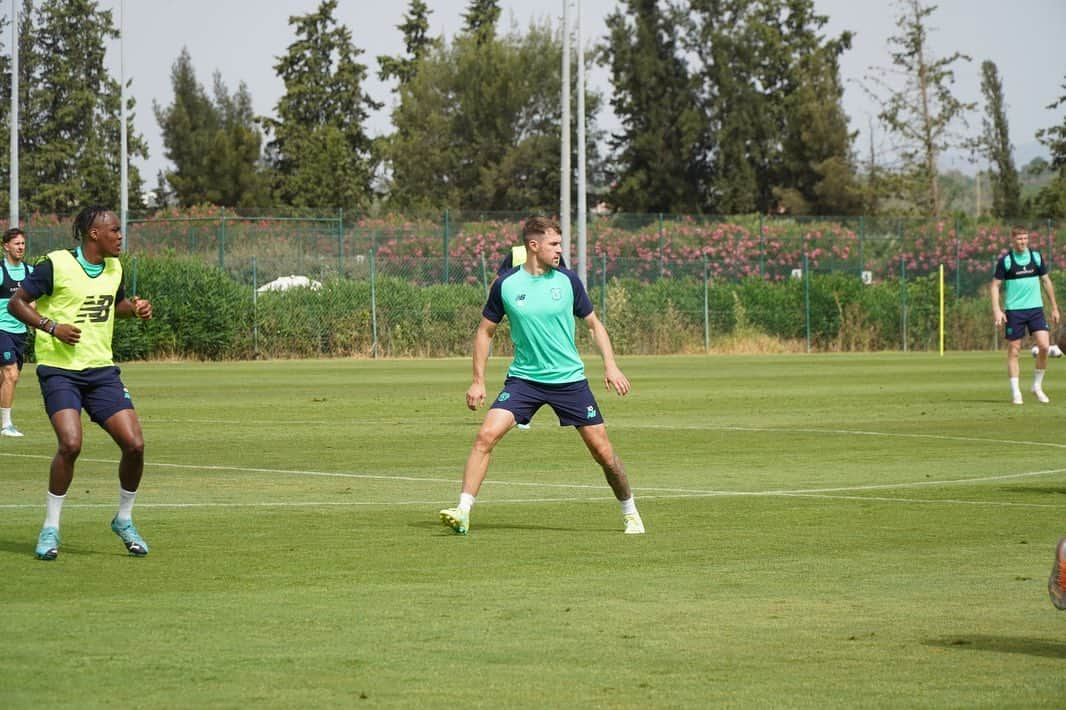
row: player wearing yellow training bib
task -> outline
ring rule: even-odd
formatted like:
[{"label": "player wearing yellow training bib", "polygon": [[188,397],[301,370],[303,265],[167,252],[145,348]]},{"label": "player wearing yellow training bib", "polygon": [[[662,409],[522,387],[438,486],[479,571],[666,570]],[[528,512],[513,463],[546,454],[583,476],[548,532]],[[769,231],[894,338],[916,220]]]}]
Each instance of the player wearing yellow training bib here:
[{"label": "player wearing yellow training bib", "polygon": [[82,444],[81,409],[110,435],[121,449],[119,503],[111,528],[132,556],[148,555],[148,546],[132,523],[132,509],[143,472],[144,460],[144,440],[139,420],[113,359],[112,340],[115,317],[152,318],[152,305],[144,299],[126,297],[122,280],[121,254],[122,236],[116,214],[103,208],[93,207],[82,210],[75,219],[73,230],[77,248],[51,252],[13,294],[8,304],[8,312],[22,323],[36,328],[35,350],[38,362],[37,373],[47,413],[57,437],[58,449],[51,463],[45,520],[34,552],[38,559],[53,560],[58,556],[60,514]]}]

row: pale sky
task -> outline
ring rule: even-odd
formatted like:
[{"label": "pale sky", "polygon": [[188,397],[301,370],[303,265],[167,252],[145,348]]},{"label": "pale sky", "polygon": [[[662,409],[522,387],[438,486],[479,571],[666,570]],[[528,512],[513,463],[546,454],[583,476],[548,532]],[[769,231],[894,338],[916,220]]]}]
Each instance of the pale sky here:
[{"label": "pale sky", "polygon": [[[137,103],[136,130],[149,140],[150,159],[137,162],[147,187],[155,186],[155,173],[167,164],[152,107],[153,99],[165,107],[173,101],[169,73],[183,46],[188,47],[199,81],[210,91],[213,72],[218,71],[231,91],[243,80],[248,86],[257,114],[271,116],[284,87],[272,68],[294,38],[288,17],[315,11],[320,0],[125,0],[125,72]],[[1061,123],[1063,111],[1044,108],[1066,92],[1066,57],[1059,42],[1066,31],[1066,2],[1059,0],[940,0],[931,21],[930,40],[940,58],[960,50],[974,59],[970,64],[957,64],[956,97],[980,104],[970,123],[970,133],[978,132],[983,114],[980,81],[980,62],[990,59],[997,64],[1003,85],[1016,161],[1020,167],[1045,150],[1035,141],[1034,131]],[[866,134],[868,121],[878,110],[859,85],[873,66],[890,67],[887,38],[895,33],[896,4],[883,0],[814,0],[817,11],[829,17],[825,32],[832,37],[847,29],[855,33],[852,49],[842,57],[841,67],[846,86],[844,105],[853,129]],[[351,30],[355,45],[366,52],[359,58],[369,67],[368,92],[386,106],[369,126],[372,135],[388,132],[388,110],[394,100],[388,86],[378,81],[376,56],[402,54],[402,36],[398,28],[409,3],[405,0],[340,0],[336,18]],[[502,0],[501,31],[513,22],[522,30],[532,21],[550,18],[558,26],[564,0]],[[432,33],[452,37],[460,28],[469,0],[428,0]],[[582,0],[583,32],[588,46],[605,36],[604,18],[618,5],[617,0]],[[610,98],[606,72],[597,69],[586,81]],[[100,6],[113,9],[117,25],[123,0],[101,0]],[[119,75],[119,42],[109,50],[109,61]],[[615,124],[611,115],[603,115],[601,125],[609,130]],[[869,140],[861,136],[856,147],[865,153]],[[952,166],[969,172],[973,170],[957,159]]]}]

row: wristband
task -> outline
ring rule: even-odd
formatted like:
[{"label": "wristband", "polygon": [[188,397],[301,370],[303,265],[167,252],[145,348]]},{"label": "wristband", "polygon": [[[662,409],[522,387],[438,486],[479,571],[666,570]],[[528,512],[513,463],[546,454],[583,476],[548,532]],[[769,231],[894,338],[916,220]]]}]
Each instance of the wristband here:
[{"label": "wristband", "polygon": [[58,324],[54,321],[52,321],[48,333],[54,337],[55,333],[55,330]]},{"label": "wristband", "polygon": [[37,327],[40,329],[45,329],[45,326],[50,322],[48,318],[42,316],[39,322]]}]

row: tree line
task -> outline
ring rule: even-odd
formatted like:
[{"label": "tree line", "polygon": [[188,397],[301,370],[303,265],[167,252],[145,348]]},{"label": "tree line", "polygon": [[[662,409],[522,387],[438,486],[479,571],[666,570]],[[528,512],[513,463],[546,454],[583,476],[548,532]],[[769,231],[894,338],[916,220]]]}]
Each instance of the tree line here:
[{"label": "tree line", "polygon": [[[586,88],[589,200],[620,212],[692,214],[786,213],[827,215],[914,214],[940,216],[952,209],[952,177],[940,174],[938,159],[948,150],[967,149],[984,168],[977,178],[990,186],[982,210],[999,217],[1060,218],[1066,214],[1066,120],[1036,134],[1052,155],[1051,163],[1017,170],[1010,141],[1004,88],[993,61],[981,63],[982,106],[961,101],[953,93],[956,66],[974,59],[958,52],[939,58],[929,34],[936,7],[921,0],[895,0],[896,29],[889,41],[891,66],[872,69],[864,85],[881,107],[867,147],[860,147],[844,110],[839,58],[851,48],[853,33],[824,37],[828,17],[816,13],[813,0],[620,0],[606,21],[607,32],[585,59],[604,68],[611,79],[607,95]],[[273,66],[285,88],[271,116],[256,116],[246,84],[230,89],[218,71],[207,88],[197,76],[186,48],[171,65],[171,101],[152,105],[170,167],[156,175],[150,206],[145,204],[145,181],[134,166],[128,171],[131,207],[212,205],[410,212],[557,210],[560,189],[562,28],[546,20],[501,32],[498,0],[469,0],[460,29],[450,38],[429,33],[431,12],[424,0],[409,0],[398,28],[404,52],[369,61],[336,15],[338,0],[322,0],[314,11],[288,18],[293,40]],[[113,17],[93,0],[23,0],[19,31],[20,190],[23,210],[65,213],[87,202],[117,205],[121,88],[104,66],[105,44],[118,36]],[[8,49],[0,59],[0,123],[10,125],[11,63]],[[392,132],[372,137],[365,124],[388,101]],[[147,144],[132,128],[133,100],[128,105],[128,155],[147,158]],[[365,89],[371,70],[391,85],[391,97],[373,97]],[[1022,195],[1026,171],[1047,174],[1038,190]],[[598,123],[608,102],[619,124],[609,134]],[[976,136],[966,131],[976,112],[983,118]],[[0,174],[10,179],[9,157],[0,155]],[[1066,104],[1065,94],[1048,108]]]}]

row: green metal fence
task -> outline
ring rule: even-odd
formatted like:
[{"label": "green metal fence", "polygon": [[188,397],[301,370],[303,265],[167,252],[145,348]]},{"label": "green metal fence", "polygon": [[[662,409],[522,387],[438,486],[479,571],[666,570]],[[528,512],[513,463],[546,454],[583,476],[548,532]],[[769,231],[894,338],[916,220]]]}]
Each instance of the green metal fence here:
[{"label": "green metal fence", "polygon": [[[943,265],[956,329],[948,347],[998,347],[998,339],[989,322],[979,323],[995,258],[1008,246],[1010,224],[1021,222],[1033,230],[1033,244],[1053,267],[1066,261],[1066,245],[1057,240],[1054,222],[941,220],[878,217],[806,218],[771,216],[591,215],[588,222],[588,287],[598,311],[626,352],[707,350],[737,327],[737,305],[747,297],[741,285],[754,280],[778,284],[801,301],[782,307],[784,318],[765,313],[754,321],[765,334],[798,340],[806,348],[862,348],[862,343],[812,341],[812,324],[829,317],[861,324],[867,313],[844,313],[842,304],[810,296],[811,279],[832,275],[850,276],[855,283],[891,292],[896,302],[883,306],[899,310],[897,334],[877,340],[882,348],[923,349],[936,346],[935,333],[929,333],[929,295],[913,284],[927,282]],[[125,251],[134,260],[133,279],[141,257],[180,255],[215,265],[254,294],[276,279],[298,275],[321,284],[368,283],[369,292],[330,304],[336,310],[367,314],[368,337],[359,346],[322,345],[323,334],[307,336],[320,344],[293,349],[289,330],[261,323],[258,310],[249,329],[251,354],[361,354],[370,355],[461,354],[469,345],[456,345],[447,329],[462,328],[462,343],[476,325],[479,309],[465,306],[483,300],[501,258],[516,243],[525,214],[453,213],[417,218],[372,218],[336,212],[250,211],[208,208],[181,212],[128,215]],[[69,219],[33,215],[26,222],[30,258],[72,244]],[[400,296],[398,288],[381,289],[381,283],[407,282],[428,294],[437,286],[465,286],[464,324],[455,323],[455,296],[435,295],[435,304]],[[422,344],[411,350],[412,309],[418,309]],[[573,229],[568,263],[576,267],[577,228]],[[668,326],[671,319],[686,335],[671,339]],[[339,298],[328,286],[318,298]],[[638,320],[645,332],[624,332]],[[320,330],[336,332],[336,324],[324,324]],[[257,309],[260,295],[250,298]]]}]

